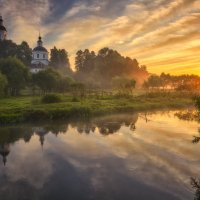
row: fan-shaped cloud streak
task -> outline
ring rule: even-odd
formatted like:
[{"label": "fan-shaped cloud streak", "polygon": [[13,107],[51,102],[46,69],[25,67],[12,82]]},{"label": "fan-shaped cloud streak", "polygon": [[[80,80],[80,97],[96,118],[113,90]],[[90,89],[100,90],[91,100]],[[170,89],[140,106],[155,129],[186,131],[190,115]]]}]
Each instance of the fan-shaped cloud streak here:
[{"label": "fan-shaped cloud streak", "polygon": [[200,74],[200,60],[199,56],[200,50],[200,36],[199,32],[200,28],[200,4],[199,0],[157,0],[153,1],[147,0],[103,0],[101,1],[95,0],[19,0],[0,0],[0,11],[4,18],[9,33],[9,37],[18,43],[24,40],[28,41],[32,47],[35,45],[39,30],[42,32],[46,46],[50,48],[55,45],[60,48],[64,48],[69,52],[72,63],[77,50],[87,48],[96,51],[101,48],[107,46],[117,50],[124,55],[137,58],[141,64],[147,65],[150,72],[157,73],[164,71],[176,74],[187,73],[193,73]]}]

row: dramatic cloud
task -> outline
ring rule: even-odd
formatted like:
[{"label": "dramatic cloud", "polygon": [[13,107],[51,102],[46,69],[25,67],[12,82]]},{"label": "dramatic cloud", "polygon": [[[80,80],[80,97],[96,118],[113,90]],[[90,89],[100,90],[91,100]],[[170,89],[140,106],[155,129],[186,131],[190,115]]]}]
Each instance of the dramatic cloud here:
[{"label": "dramatic cloud", "polygon": [[199,0],[157,0],[153,1],[147,0],[104,0],[100,1],[96,0],[34,0],[30,1],[26,0],[0,0],[0,11],[4,18],[6,26],[9,32],[9,38],[19,43],[23,40],[28,41],[33,48],[35,44],[40,29],[43,36],[46,47],[50,49],[54,46],[61,48],[65,48],[69,53],[72,67],[74,63],[74,57],[77,50],[88,48],[96,51],[106,46],[116,49],[123,55],[138,59],[140,63],[148,66],[149,71],[153,73],[170,72],[175,74],[188,73],[193,73],[200,74],[200,62],[199,58],[200,48],[200,4]]}]

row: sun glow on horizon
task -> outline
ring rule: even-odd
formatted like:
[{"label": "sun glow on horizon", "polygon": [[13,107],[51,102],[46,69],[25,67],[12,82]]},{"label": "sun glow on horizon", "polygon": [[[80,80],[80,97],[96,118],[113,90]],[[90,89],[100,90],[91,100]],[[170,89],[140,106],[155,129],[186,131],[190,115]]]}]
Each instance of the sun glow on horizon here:
[{"label": "sun glow on horizon", "polygon": [[18,43],[24,40],[28,42],[34,48],[38,35],[38,30],[41,29],[45,45],[49,50],[55,46],[59,48],[64,48],[68,51],[72,68],[74,68],[74,59],[76,52],[80,49],[90,49],[96,52],[103,47],[108,47],[116,50],[123,55],[137,59],[141,65],[146,65],[149,72],[159,74],[163,72],[174,74],[195,74],[200,75],[200,4],[199,0],[164,0],[152,1],[146,0],[142,1],[136,0],[114,0],[104,1],[74,0],[65,2],[60,0],[52,0],[34,1],[21,0],[17,1],[11,0],[2,0],[0,6],[1,14],[3,15],[5,24],[8,30],[8,34],[9,38]]}]

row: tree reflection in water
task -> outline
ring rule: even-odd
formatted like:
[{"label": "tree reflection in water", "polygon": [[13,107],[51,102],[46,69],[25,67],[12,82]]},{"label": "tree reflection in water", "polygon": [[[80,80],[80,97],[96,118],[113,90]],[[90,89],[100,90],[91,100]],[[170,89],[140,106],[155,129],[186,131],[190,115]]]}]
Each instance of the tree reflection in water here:
[{"label": "tree reflection in water", "polygon": [[3,159],[4,166],[5,164],[6,166],[7,158],[8,154],[9,156],[10,150],[10,145],[8,144],[3,144],[1,145],[0,146],[0,153]]},{"label": "tree reflection in water", "polygon": [[200,137],[194,136],[194,140],[193,138],[192,143],[196,144],[200,142]]},{"label": "tree reflection in water", "polygon": [[138,114],[129,115],[125,115],[121,114],[122,115],[112,115],[101,117],[95,118],[88,121],[71,122],[70,125],[74,128],[81,134],[85,133],[87,134],[94,133],[97,128],[100,134],[105,135],[113,134],[119,131],[122,125],[123,126],[124,125],[130,128],[130,130],[134,131],[136,128],[136,126],[135,125],[138,119]]},{"label": "tree reflection in water", "polygon": [[[200,142],[200,136],[196,136],[193,136],[193,138],[192,143],[195,144],[196,144]],[[200,135],[200,127],[198,130],[199,134]]]},{"label": "tree reflection in water", "polygon": [[[181,111],[179,112],[175,112],[177,113],[173,114],[181,120],[188,121],[195,121],[199,122],[200,120],[199,116],[199,112],[195,111]],[[192,143],[195,144],[199,143],[200,141],[200,136],[193,136],[193,138]],[[200,127],[198,130],[198,131],[200,135]]]},{"label": "tree reflection in water", "polygon": [[187,110],[185,111],[180,111],[175,113],[174,115],[180,119],[180,120],[189,121],[199,121],[199,112],[198,112],[194,110]]},{"label": "tree reflection in water", "polygon": [[69,126],[75,128],[79,134],[93,134],[97,129],[99,133],[106,136],[118,132],[123,125],[129,127],[131,131],[135,131],[136,127],[135,125],[138,119],[138,114],[129,115],[125,115],[121,114],[122,115],[112,115],[101,117],[96,118],[88,120],[61,122],[55,122],[51,124],[45,125],[34,125],[36,126],[29,125],[25,125],[17,127],[0,127],[0,154],[2,157],[4,165],[6,165],[7,159],[11,150],[10,145],[22,139],[27,143],[31,140],[32,136],[37,135],[42,148],[42,150],[45,142],[45,136],[50,133],[56,136],[67,133]]},{"label": "tree reflection in water", "polygon": [[195,195],[194,200],[200,200],[200,180],[199,179],[191,178],[191,185],[192,187],[195,191]]},{"label": "tree reflection in water", "polygon": [[[175,116],[179,118],[180,120],[191,121],[198,121],[198,122],[200,121],[199,116],[199,112],[193,111],[187,111],[185,112],[179,112],[175,113]],[[195,192],[194,200],[200,200],[200,179],[195,178],[191,178],[191,184],[192,188],[196,191]],[[200,136],[193,136],[192,144],[196,144],[200,142]],[[200,127],[198,130],[198,131],[200,135]]]},{"label": "tree reflection in water", "polygon": [[[159,111],[155,112],[135,114],[119,114],[80,120],[61,121],[38,124],[25,124],[11,127],[0,127],[0,159],[0,163],[3,175],[8,174],[2,182],[5,181],[8,189],[22,187],[24,191],[28,192],[32,189],[35,194],[42,194],[42,191],[38,191],[37,185],[39,182],[40,188],[44,186],[48,194],[52,192],[52,188],[56,188],[52,193],[64,191],[73,179],[73,184],[67,190],[72,191],[76,188],[81,189],[83,185],[90,189],[92,185],[92,194],[108,192],[110,185],[116,189],[113,193],[117,191],[124,192],[121,199],[126,198],[126,194],[134,195],[133,189],[136,185],[135,194],[141,194],[153,191],[153,195],[160,191],[160,197],[151,199],[192,199],[193,194],[192,189],[193,186],[197,200],[199,195],[198,179],[191,179],[191,186],[190,183],[190,177],[198,177],[198,165],[199,161],[198,157],[198,153],[194,155],[194,149],[198,149],[198,145],[191,144],[192,136],[187,130],[194,131],[194,135],[198,136],[196,129],[198,123],[189,123],[184,127],[182,122],[172,117],[172,112],[167,113]],[[24,176],[30,183],[20,185],[19,181],[23,180]],[[85,183],[77,186],[80,181],[80,176]],[[148,187],[146,184],[146,177],[148,177]],[[44,147],[45,151],[41,150],[40,145]],[[147,198],[135,198],[128,199],[145,199]],[[8,165],[4,168],[3,163]],[[15,184],[12,187],[12,180]],[[170,188],[164,187],[170,185]],[[67,195],[65,192],[61,195]],[[4,195],[3,191],[0,195]]]}]

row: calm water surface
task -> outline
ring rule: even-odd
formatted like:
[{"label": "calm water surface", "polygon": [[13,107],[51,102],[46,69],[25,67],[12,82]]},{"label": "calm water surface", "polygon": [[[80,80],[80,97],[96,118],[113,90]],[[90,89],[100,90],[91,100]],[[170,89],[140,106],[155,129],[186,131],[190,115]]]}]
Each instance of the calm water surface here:
[{"label": "calm water surface", "polygon": [[174,116],[175,111],[167,112],[128,114],[121,114],[95,118],[88,121],[57,123],[54,124],[48,123],[40,125],[26,125],[15,127],[6,127],[0,128],[0,152],[2,156],[0,158],[0,200],[74,200],[87,200],[91,199],[100,200],[131,200],[135,199],[140,200],[148,199],[155,200],[186,200],[193,199],[193,191],[190,184],[190,177],[200,178],[200,143],[192,144],[193,136],[199,136],[198,129],[200,126],[197,122],[185,121],[181,120]]}]

